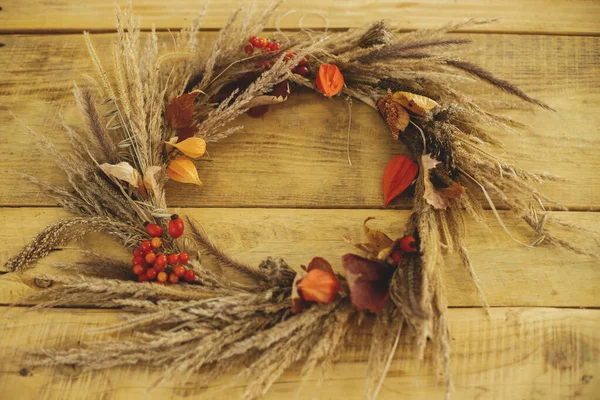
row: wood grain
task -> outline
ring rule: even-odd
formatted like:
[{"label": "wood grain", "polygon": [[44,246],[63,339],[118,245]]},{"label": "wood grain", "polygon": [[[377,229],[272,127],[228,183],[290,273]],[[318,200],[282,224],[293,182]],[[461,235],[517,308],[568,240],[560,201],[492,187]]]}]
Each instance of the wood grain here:
[{"label": "wood grain", "polygon": [[[350,151],[353,167],[349,166],[346,159],[347,108],[342,100],[332,101],[309,94],[293,95],[288,102],[272,108],[264,119],[240,118],[245,130],[222,142],[209,146],[208,150],[214,162],[199,162],[198,168],[204,187],[197,188],[170,183],[168,187],[168,202],[173,206],[377,208],[382,207],[381,178],[386,164],[392,156],[406,151],[402,145],[393,141],[379,115],[368,107],[358,103],[353,107]],[[546,184],[542,191],[573,209],[600,209],[600,180],[596,178],[600,165],[600,79],[600,38],[468,34],[482,51],[469,57],[498,74],[520,85],[528,92],[555,107],[558,112],[534,111],[514,111],[507,113],[532,126],[531,134],[521,137],[502,134],[506,149],[519,165],[530,170],[543,170],[562,176],[569,181]],[[14,36],[4,36],[5,45],[0,50],[0,143],[3,153],[0,162],[0,170],[14,170],[29,173],[51,183],[66,185],[66,180],[50,157],[36,150],[33,139],[8,112],[14,112],[22,122],[47,135],[62,150],[67,151],[68,139],[61,129],[59,114],[63,113],[68,122],[81,126],[71,94],[73,80],[84,81],[82,74],[94,74],[81,37],[77,35]],[[0,174],[0,187],[12,187],[0,193],[0,205],[8,206],[55,205],[52,201],[41,195],[35,185],[14,179],[11,174]],[[93,37],[101,54],[107,56],[113,35],[103,34]],[[398,207],[409,208],[410,201],[406,198],[393,204]],[[478,89],[481,94],[499,96],[493,89]],[[209,43],[216,35],[208,32],[204,37]]]},{"label": "wood grain", "polygon": [[[370,216],[377,217],[369,225],[387,233],[392,237],[401,236],[409,213],[404,211],[351,210],[220,209],[185,209],[180,212],[201,221],[211,238],[223,249],[250,265],[257,265],[268,256],[281,256],[294,268],[308,263],[313,256],[324,256],[339,270],[342,255],[356,250],[343,240],[347,235],[361,239],[362,220]],[[491,212],[489,218],[493,234],[478,224],[470,223],[467,243],[482,287],[490,304],[494,306],[523,306],[600,307],[600,266],[598,260],[551,248],[529,249],[510,240],[498,226]],[[5,227],[0,232],[0,260],[2,264],[34,235],[57,218],[68,217],[66,213],[55,208],[0,208],[0,226]],[[453,255],[446,259],[447,296],[451,306],[477,306],[481,304],[467,273]],[[0,303],[9,304],[33,292],[14,274],[0,275]],[[95,234],[82,243],[84,247],[120,256],[129,261],[132,256],[104,237]],[[32,272],[58,272],[51,265],[58,260],[73,260],[80,255],[75,251],[76,245],[70,245],[42,261]],[[600,226],[600,213],[553,213],[562,220],[589,228]],[[506,212],[502,214],[514,235],[525,241],[531,240],[529,232]]]},{"label": "wood grain", "polygon": [[[600,390],[600,310],[530,308],[497,308],[492,310],[490,319],[479,309],[450,309],[449,324],[453,339],[451,367],[456,390],[452,397],[456,399],[541,399],[593,398]],[[100,336],[85,334],[89,330],[118,323],[118,313],[98,310],[58,309],[27,312],[23,309],[0,307],[0,333],[3,338],[0,348],[0,385],[3,397],[9,399],[90,399],[114,400],[140,398],[165,400],[186,398],[223,399],[239,399],[243,391],[243,382],[231,382],[228,376],[213,383],[203,395],[193,382],[169,379],[148,390],[162,375],[162,371],[142,366],[136,366],[91,373],[86,373],[70,368],[40,368],[24,369],[24,356],[17,348],[41,348],[55,346],[70,346],[98,340]],[[369,340],[366,328],[345,346],[340,360],[325,376],[320,386],[316,383],[318,372],[302,385],[298,375],[299,367],[289,369],[275,384],[264,399],[301,398],[360,398],[363,392],[366,350],[361,344]],[[429,352],[425,364],[417,365],[409,338],[403,338],[379,398],[442,399],[445,391],[436,383]]]},{"label": "wood grain", "polygon": [[[363,25],[367,16],[369,20],[384,19],[393,21],[396,26],[404,29],[433,28],[451,22],[456,22],[471,18],[500,20],[493,25],[475,28],[482,31],[576,34],[597,34],[600,29],[600,4],[592,0],[575,0],[566,2],[543,0],[507,0],[500,2],[489,0],[426,0],[401,2],[392,0],[378,0],[365,2],[361,0],[343,0],[332,2],[312,0],[285,2],[276,15],[283,15],[294,9],[296,11],[280,19],[281,28],[298,28],[303,17],[302,26],[308,28],[321,28],[327,25],[331,28],[345,28]],[[0,32],[110,30],[114,29],[114,2],[101,0],[63,0],[57,1],[37,0],[5,0],[0,15]],[[175,0],[166,2],[161,0],[135,0],[133,9],[142,16],[142,26],[148,30],[154,23],[158,29],[179,28],[197,14],[203,3],[199,1]],[[210,4],[204,27],[216,29],[222,27],[233,10],[247,2],[243,0],[221,0]],[[257,0],[259,10],[271,1]],[[122,0],[118,4],[125,5],[126,1]],[[274,20],[269,27],[275,27]]]}]

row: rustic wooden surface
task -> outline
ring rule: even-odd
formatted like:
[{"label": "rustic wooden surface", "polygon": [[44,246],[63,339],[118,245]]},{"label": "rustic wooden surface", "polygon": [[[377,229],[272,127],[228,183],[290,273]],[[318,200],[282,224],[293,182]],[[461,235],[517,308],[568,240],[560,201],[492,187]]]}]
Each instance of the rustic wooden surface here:
[{"label": "rustic wooden surface", "polygon": [[[245,131],[208,149],[215,162],[202,164],[199,173],[206,187],[200,189],[169,185],[169,203],[176,208],[203,221],[211,237],[247,262],[256,263],[270,255],[282,255],[292,266],[307,262],[314,253],[335,260],[350,249],[342,237],[358,232],[364,217],[375,216],[374,226],[398,234],[407,215],[408,199],[394,201],[394,210],[381,210],[380,178],[387,159],[406,150],[392,141],[379,117],[365,106],[354,105],[351,138],[352,168],[347,165],[345,150],[346,107],[302,93],[270,111],[263,120],[242,119]],[[344,0],[328,4],[312,0],[286,3],[281,11],[297,10],[281,19],[281,28],[296,29],[303,14],[305,27],[324,28],[324,16],[331,28],[354,27],[369,19],[389,18],[400,28],[432,27],[469,18],[501,18],[496,24],[479,26],[457,34],[471,38],[477,51],[468,57],[523,87],[526,91],[552,105],[558,112],[512,111],[508,114],[530,123],[530,132],[521,137],[502,135],[508,152],[525,168],[561,174],[567,180],[545,185],[542,190],[575,212],[554,212],[552,217],[593,229],[600,226],[600,134],[600,3],[592,0],[561,1],[421,0],[412,2]],[[599,261],[554,249],[525,249],[508,239],[489,212],[491,231],[471,223],[468,241],[481,284],[492,307],[489,320],[478,306],[479,300],[463,269],[449,256],[446,275],[453,351],[452,367],[457,399],[536,399],[599,398],[600,388],[600,268]],[[34,142],[9,112],[36,130],[43,132],[62,150],[69,144],[59,128],[59,112],[77,126],[79,122],[71,94],[72,81],[92,72],[79,31],[85,29],[100,33],[93,38],[101,53],[107,56],[113,24],[113,3],[99,0],[25,1],[5,0],[0,5],[0,168],[27,172],[52,183],[67,184],[51,159],[35,149]],[[73,308],[39,311],[9,305],[32,293],[19,276],[0,269],[0,398],[14,399],[239,398],[243,386],[226,388],[227,378],[214,383],[203,396],[192,382],[165,382],[146,393],[161,372],[140,366],[89,374],[67,368],[22,370],[20,347],[64,345],[96,340],[85,332],[117,321],[118,311]],[[0,259],[2,263],[50,221],[67,215],[31,185],[3,172],[0,177]],[[349,347],[320,387],[313,376],[301,387],[296,369],[286,372],[266,398],[362,398],[365,352],[362,348]],[[408,343],[403,343],[383,387],[381,398],[440,399],[444,396],[429,362],[419,365],[415,362]],[[142,27],[175,28],[187,22],[202,3],[183,0],[136,0],[135,9],[143,16]],[[240,0],[212,2],[205,28],[219,28]],[[77,244],[62,249],[41,262],[33,272],[54,272],[53,262],[78,258]],[[82,244],[126,257],[116,244],[93,234]],[[520,238],[528,239],[525,228],[503,212],[511,231]],[[204,32],[208,44],[216,33]]]}]

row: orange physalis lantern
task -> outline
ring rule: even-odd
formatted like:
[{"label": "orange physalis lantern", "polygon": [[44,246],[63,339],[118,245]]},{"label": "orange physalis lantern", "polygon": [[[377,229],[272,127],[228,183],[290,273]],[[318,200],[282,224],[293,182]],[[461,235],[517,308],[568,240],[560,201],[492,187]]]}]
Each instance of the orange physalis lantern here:
[{"label": "orange physalis lantern", "polygon": [[309,271],[305,277],[300,282],[297,286],[299,292],[303,299],[310,302],[329,303],[333,302],[333,301],[339,292],[341,287],[341,283],[333,273],[326,272],[319,269],[314,269]]},{"label": "orange physalis lantern", "polygon": [[334,96],[341,92],[344,84],[344,78],[341,72],[337,66],[332,64],[321,64],[317,75],[316,82],[317,89],[325,95],[325,96],[330,97]]}]

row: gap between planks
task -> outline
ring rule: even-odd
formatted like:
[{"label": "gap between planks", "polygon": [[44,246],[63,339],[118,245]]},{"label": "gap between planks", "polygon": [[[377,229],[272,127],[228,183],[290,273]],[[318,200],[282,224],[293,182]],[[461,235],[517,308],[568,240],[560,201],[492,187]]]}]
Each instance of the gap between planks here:
[{"label": "gap between planks", "polygon": [[[513,30],[509,31],[489,29],[484,30],[459,29],[449,33],[466,34],[479,34],[483,35],[490,34],[496,34],[526,36],[554,36],[583,37],[600,37],[600,32],[586,32],[582,31],[566,32],[538,31],[538,32]],[[13,29],[4,29],[0,28],[0,35],[64,35],[81,34],[85,31],[91,34],[114,34],[117,29]],[[171,27],[167,28],[156,28],[156,33],[178,32],[182,27]],[[218,28],[208,28],[204,29],[200,29],[198,33],[215,33],[221,30]],[[329,32],[343,32],[356,27],[349,27],[345,28],[330,28],[326,30]],[[395,31],[400,34],[415,32],[417,29],[399,29]],[[282,32],[299,32],[301,29],[282,29]],[[269,33],[277,32],[275,29],[269,28],[262,31]],[[143,33],[149,33],[152,29],[139,29]],[[318,32],[326,31],[322,28],[311,29]]]}]

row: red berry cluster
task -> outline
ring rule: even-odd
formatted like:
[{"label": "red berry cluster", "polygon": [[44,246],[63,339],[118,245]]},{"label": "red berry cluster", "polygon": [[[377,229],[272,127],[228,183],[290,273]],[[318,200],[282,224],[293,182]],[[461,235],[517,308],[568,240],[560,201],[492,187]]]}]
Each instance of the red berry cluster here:
[{"label": "red berry cluster", "polygon": [[267,53],[272,51],[274,52],[280,50],[280,43],[274,40],[269,40],[263,37],[251,36],[249,40],[250,44],[246,45],[244,49],[245,53],[249,55],[253,54],[255,48],[258,49],[262,49],[262,53]]},{"label": "red berry cluster", "polygon": [[[139,247],[134,250],[132,262],[133,266],[133,273],[138,276],[138,282],[155,281],[164,285],[167,281],[172,284],[178,283],[180,279],[190,282],[195,281],[195,275],[193,271],[185,268],[183,264],[186,264],[189,260],[189,255],[184,252],[177,254],[167,254],[161,253],[163,229],[160,225],[152,223],[148,223],[145,228],[151,239],[142,240]],[[183,220],[175,214],[171,216],[168,229],[170,237],[178,238],[183,234],[184,226]]]},{"label": "red berry cluster", "polygon": [[418,253],[418,243],[416,239],[412,236],[405,236],[400,239],[399,245],[399,249],[392,253],[391,257],[393,265],[399,265],[405,255],[412,253]]},{"label": "red berry cluster", "polygon": [[[308,76],[310,72],[308,68],[308,58],[306,55],[303,59],[298,62],[298,63],[292,70],[293,73],[306,77]],[[286,62],[290,60],[296,56],[296,53],[293,51],[288,51],[284,58],[285,63]]]}]

